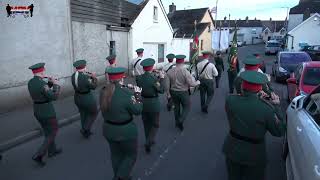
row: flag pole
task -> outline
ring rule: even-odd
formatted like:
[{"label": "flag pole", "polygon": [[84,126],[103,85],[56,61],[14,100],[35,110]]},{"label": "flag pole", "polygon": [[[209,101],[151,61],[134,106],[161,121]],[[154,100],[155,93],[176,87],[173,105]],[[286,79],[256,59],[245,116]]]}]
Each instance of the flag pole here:
[{"label": "flag pole", "polygon": [[217,20],[218,6],[218,0],[216,0],[216,8],[215,21],[215,28],[217,28]]}]

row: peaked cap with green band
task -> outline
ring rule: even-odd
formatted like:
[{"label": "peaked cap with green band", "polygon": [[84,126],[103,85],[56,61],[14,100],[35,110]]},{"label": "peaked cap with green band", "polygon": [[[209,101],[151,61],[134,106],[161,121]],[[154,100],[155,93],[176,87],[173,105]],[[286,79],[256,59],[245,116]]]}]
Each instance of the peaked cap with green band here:
[{"label": "peaked cap with green band", "polygon": [[143,48],[140,48],[136,50],[137,53],[141,53],[145,51],[144,50]]},{"label": "peaked cap with green band", "polygon": [[184,55],[176,55],[175,58],[178,59],[185,59],[187,57]]},{"label": "peaked cap with green band", "polygon": [[144,59],[140,64],[141,66],[146,67],[153,66],[155,64],[155,60],[151,58],[146,58],[148,59]]},{"label": "peaked cap with green band", "polygon": [[86,66],[86,62],[87,64],[86,60],[79,60],[75,62],[74,61],[73,65],[76,69],[77,68],[81,67]]},{"label": "peaked cap with green band", "polygon": [[207,55],[214,54],[210,51],[203,51],[202,53],[203,55]]},{"label": "peaked cap with green band", "polygon": [[30,70],[35,70],[36,69],[43,68],[45,65],[45,63],[38,63],[36,64],[35,64],[29,67]]},{"label": "peaked cap with green band", "polygon": [[247,57],[247,58],[243,60],[243,64],[248,65],[258,65],[262,63],[263,62],[259,59],[252,57]]},{"label": "peaked cap with green band", "polygon": [[120,67],[115,67],[111,68],[107,67],[105,70],[106,73],[111,74],[118,74],[125,73],[126,72],[126,68]]},{"label": "peaked cap with green band", "polygon": [[264,74],[254,71],[245,71],[240,74],[241,79],[243,79],[243,80],[253,84],[260,84],[262,85],[267,83],[268,82],[268,78]]},{"label": "peaked cap with green band", "polygon": [[168,59],[174,59],[175,57],[175,55],[171,53],[172,54],[169,54],[165,57]]}]

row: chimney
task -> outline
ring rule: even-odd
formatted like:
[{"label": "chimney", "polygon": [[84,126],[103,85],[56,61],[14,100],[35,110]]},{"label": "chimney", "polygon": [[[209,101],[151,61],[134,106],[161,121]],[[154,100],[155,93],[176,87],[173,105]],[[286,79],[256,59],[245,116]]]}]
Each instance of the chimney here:
[{"label": "chimney", "polygon": [[172,5],[169,5],[169,13],[172,13],[176,11],[176,6],[173,2]]},{"label": "chimney", "polygon": [[257,20],[256,16],[254,20]]},{"label": "chimney", "polygon": [[246,17],[246,23],[250,22],[249,21],[249,17],[247,15]]},{"label": "chimney", "polygon": [[270,16],[270,22],[272,22],[272,18]]},{"label": "chimney", "polygon": [[303,21],[304,21],[309,18],[311,13],[310,14],[310,10],[308,7],[304,12],[303,17]]}]

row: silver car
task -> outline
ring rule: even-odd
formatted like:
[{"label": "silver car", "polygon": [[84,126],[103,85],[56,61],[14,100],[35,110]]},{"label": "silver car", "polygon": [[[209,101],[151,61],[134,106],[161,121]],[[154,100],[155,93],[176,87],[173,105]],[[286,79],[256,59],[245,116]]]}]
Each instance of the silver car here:
[{"label": "silver car", "polygon": [[286,157],[287,180],[320,180],[320,86],[318,86],[309,96],[301,95],[293,99],[293,100],[287,109],[287,132],[284,145],[284,157]]},{"label": "silver car", "polygon": [[281,51],[281,46],[280,42],[279,42],[275,40],[271,40],[267,42],[265,46],[265,55],[274,54],[276,54]]}]

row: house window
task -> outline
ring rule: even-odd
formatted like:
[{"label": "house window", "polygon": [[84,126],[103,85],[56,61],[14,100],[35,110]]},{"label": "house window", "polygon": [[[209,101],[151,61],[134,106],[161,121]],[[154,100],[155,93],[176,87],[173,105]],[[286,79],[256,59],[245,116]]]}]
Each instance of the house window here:
[{"label": "house window", "polygon": [[203,50],[203,40],[201,40],[200,49]]},{"label": "house window", "polygon": [[256,29],[252,29],[252,34],[256,34]]},{"label": "house window", "polygon": [[280,32],[281,35],[284,35],[285,34],[285,30],[282,29]]},{"label": "house window", "polygon": [[164,44],[158,44],[158,63],[164,62]]},{"label": "house window", "polygon": [[115,55],[116,53],[116,46],[115,41],[110,41],[109,52],[110,55]]},{"label": "house window", "polygon": [[265,35],[268,35],[268,31],[265,31]]},{"label": "house window", "polygon": [[158,22],[158,7],[154,6],[153,13],[153,20],[154,22]]}]

